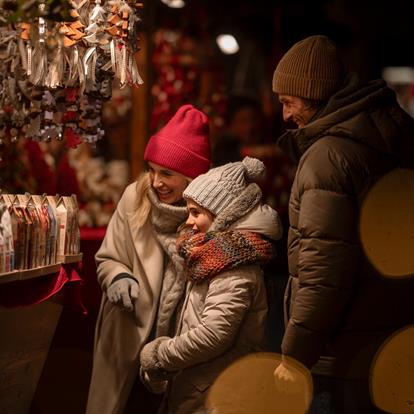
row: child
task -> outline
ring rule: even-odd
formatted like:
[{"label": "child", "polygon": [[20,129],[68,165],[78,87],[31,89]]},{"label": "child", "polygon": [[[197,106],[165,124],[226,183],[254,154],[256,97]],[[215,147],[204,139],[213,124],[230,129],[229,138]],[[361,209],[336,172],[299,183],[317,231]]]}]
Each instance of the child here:
[{"label": "child", "polygon": [[171,378],[168,383],[167,391],[160,412],[165,413],[183,414],[206,413],[204,404],[208,389],[220,373],[232,362],[244,355],[262,350],[264,343],[267,306],[264,283],[259,265],[268,261],[275,252],[271,240],[280,239],[282,230],[277,213],[267,205],[261,205],[261,192],[258,186],[250,181],[260,177],[264,172],[264,164],[256,159],[247,157],[242,161],[215,168],[193,180],[183,193],[189,213],[187,224],[191,226],[193,231],[184,233],[177,242],[179,254],[184,260],[188,278],[185,296],[177,323],[175,338],[159,337],[145,346],[140,355],[143,376],[148,385],[159,385],[161,379]]}]

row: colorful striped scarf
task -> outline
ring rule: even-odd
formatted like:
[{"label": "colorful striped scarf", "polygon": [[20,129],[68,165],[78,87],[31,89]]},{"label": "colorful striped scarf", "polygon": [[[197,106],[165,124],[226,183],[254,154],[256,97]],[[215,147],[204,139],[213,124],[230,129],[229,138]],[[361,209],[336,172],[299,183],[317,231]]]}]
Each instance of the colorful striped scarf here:
[{"label": "colorful striped scarf", "polygon": [[184,234],[177,239],[178,254],[184,258],[186,264],[188,277],[196,282],[211,278],[225,270],[232,269],[238,266],[257,264],[262,265],[268,262],[275,254],[274,246],[272,242],[257,233],[245,231],[225,231],[221,232],[193,233],[192,232]]}]

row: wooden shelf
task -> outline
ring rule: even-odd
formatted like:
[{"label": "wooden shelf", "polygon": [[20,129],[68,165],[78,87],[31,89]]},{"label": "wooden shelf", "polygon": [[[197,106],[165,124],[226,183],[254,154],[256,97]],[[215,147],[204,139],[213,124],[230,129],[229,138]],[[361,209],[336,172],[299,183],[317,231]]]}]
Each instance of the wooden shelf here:
[{"label": "wooden shelf", "polygon": [[19,280],[26,280],[55,273],[59,271],[60,269],[61,265],[60,263],[56,263],[56,264],[49,265],[31,269],[17,271],[20,273]]},{"label": "wooden shelf", "polygon": [[69,263],[73,263],[78,262],[82,260],[83,254],[81,253],[77,253],[79,254],[70,254],[62,256],[58,256],[58,262],[65,264]]},{"label": "wooden shelf", "polygon": [[19,280],[20,271],[16,271],[18,270],[6,273],[1,273],[0,276],[0,284],[11,282],[13,282],[17,280]]},{"label": "wooden shelf", "polygon": [[27,280],[55,273],[59,271],[62,264],[73,263],[78,262],[82,260],[82,253],[77,254],[67,255],[58,258],[59,260],[57,263],[45,266],[38,267],[33,269],[17,270],[6,273],[0,273],[0,284],[2,284],[16,281]]}]

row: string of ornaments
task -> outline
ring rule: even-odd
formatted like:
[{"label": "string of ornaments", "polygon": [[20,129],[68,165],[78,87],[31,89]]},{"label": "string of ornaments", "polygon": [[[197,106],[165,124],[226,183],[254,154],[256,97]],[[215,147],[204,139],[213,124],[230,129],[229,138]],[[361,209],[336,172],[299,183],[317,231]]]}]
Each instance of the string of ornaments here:
[{"label": "string of ornaments", "polygon": [[137,86],[143,83],[136,64],[135,53],[139,51],[138,40],[138,28],[143,4],[128,0],[91,1],[83,0],[28,0],[0,1],[3,12],[0,18],[0,150],[7,140],[14,143],[21,137],[47,142],[53,139],[64,140],[67,147],[74,147],[83,142],[93,144],[105,135],[101,123],[102,104],[112,96],[112,82],[114,78],[119,79],[121,89],[127,85]]}]

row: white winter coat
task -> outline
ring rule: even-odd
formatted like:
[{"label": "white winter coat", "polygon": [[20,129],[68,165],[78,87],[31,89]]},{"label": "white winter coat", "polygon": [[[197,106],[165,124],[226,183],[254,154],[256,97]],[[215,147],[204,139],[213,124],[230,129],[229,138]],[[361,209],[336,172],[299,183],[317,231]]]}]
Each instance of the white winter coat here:
[{"label": "white winter coat", "polygon": [[[149,218],[138,230],[134,218],[137,200],[136,182],[127,187],[109,224],[103,243],[96,255],[98,279],[103,291],[102,301],[96,325],[93,368],[86,412],[88,414],[121,414],[139,369],[139,353],[149,336],[155,320],[163,278],[165,261],[165,254],[154,233],[153,225]],[[113,278],[120,273],[127,273],[136,278],[139,284],[139,296],[135,303],[133,312],[124,311],[109,302],[105,293]],[[186,208],[174,208],[181,211],[181,220],[175,224],[175,228],[186,219]]]}]

